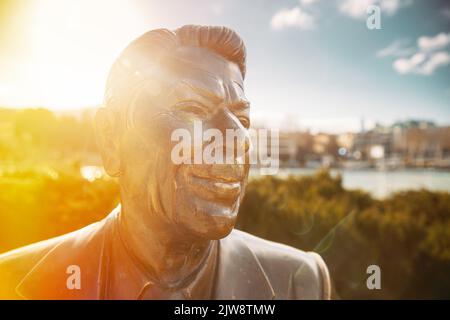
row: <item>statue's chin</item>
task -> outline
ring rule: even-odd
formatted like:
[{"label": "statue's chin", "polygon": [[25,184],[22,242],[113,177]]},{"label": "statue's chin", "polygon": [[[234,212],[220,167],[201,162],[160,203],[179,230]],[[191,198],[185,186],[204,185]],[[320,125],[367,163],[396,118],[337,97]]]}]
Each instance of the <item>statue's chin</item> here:
[{"label": "statue's chin", "polygon": [[224,238],[230,234],[234,227],[234,223],[231,223],[230,225],[212,228],[209,228],[206,232],[204,231],[196,232],[197,237],[202,239],[209,240],[218,240]]},{"label": "statue's chin", "polygon": [[229,235],[232,230],[233,230],[236,220],[237,219],[226,218],[228,219],[217,219],[216,224],[210,227],[204,235],[203,237],[206,239],[213,240],[221,239]]},{"label": "statue's chin", "polygon": [[221,202],[208,200],[199,197],[184,195],[185,200],[180,201],[181,205],[179,207],[177,221],[182,224],[185,229],[190,233],[198,237],[212,240],[224,238],[233,230],[237,217],[239,204],[239,200],[232,204],[225,204]]}]

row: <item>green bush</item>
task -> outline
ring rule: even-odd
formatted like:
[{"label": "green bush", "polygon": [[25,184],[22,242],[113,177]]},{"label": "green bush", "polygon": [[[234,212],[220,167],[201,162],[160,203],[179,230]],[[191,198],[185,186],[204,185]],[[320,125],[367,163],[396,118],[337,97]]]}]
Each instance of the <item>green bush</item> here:
[{"label": "green bush", "polygon": [[[286,179],[266,177],[251,181],[248,186],[246,196],[240,210],[237,227],[260,237],[283,243],[305,250],[314,250],[321,254],[329,267],[335,289],[334,296],[338,298],[396,299],[403,298],[450,298],[450,195],[446,193],[432,192],[424,190],[397,193],[384,200],[376,200],[366,193],[359,191],[351,191],[343,189],[340,176],[333,178],[328,172],[322,171],[311,177],[290,177]],[[368,266],[374,264],[381,267],[382,290],[368,290],[366,283]]]}]

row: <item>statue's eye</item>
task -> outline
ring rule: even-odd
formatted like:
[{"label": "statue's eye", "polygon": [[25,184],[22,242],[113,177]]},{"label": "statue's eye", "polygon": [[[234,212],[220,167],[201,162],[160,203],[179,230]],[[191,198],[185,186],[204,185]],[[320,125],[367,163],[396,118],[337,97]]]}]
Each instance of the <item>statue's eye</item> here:
[{"label": "statue's eye", "polygon": [[248,129],[250,126],[250,121],[248,117],[241,116],[237,118],[239,119],[239,120],[244,127]]}]

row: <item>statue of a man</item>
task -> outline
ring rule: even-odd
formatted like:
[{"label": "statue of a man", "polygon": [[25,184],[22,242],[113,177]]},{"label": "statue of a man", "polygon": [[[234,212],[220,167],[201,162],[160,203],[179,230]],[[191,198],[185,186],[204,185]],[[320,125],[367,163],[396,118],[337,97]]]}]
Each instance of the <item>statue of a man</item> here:
[{"label": "statue of a man", "polygon": [[[245,97],[243,82],[246,70],[244,42],[235,32],[225,27],[187,25],[173,31],[162,29],[149,31],[131,43],[116,60],[108,78],[104,105],[97,113],[95,121],[99,145],[106,173],[119,178],[121,205],[103,220],[71,233],[14,250],[0,255],[0,298],[13,299],[303,299],[326,299],[330,297],[330,282],[327,267],[319,255],[261,239],[233,228],[248,178],[249,164],[237,161],[231,164],[176,164],[170,159],[174,143],[171,133],[180,128],[193,133],[194,121],[201,121],[204,129],[213,128],[222,131],[233,129],[249,132],[249,104]],[[249,139],[241,139],[242,146],[247,154]]]}]

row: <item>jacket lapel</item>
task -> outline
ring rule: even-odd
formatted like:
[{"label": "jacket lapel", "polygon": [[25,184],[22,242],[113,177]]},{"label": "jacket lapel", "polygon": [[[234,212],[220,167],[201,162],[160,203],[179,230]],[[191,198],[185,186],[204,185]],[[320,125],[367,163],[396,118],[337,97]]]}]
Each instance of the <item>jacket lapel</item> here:
[{"label": "jacket lapel", "polygon": [[[105,276],[105,237],[107,233],[108,218],[97,223],[95,223],[75,232],[62,236],[60,241],[40,260],[22,280],[16,288],[16,293],[26,299],[53,300],[86,299],[101,299],[103,292],[102,287],[104,283],[103,279]],[[69,277],[75,274],[79,270],[81,288],[71,288],[67,285]]]},{"label": "jacket lapel", "polygon": [[219,249],[219,257],[214,299],[225,300],[227,299],[238,300],[250,299],[255,300],[269,300],[274,298],[275,294],[268,278],[256,256],[240,237],[239,234],[233,231],[228,237],[220,240]]}]

